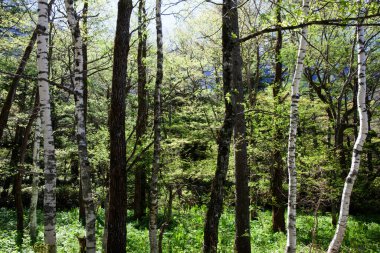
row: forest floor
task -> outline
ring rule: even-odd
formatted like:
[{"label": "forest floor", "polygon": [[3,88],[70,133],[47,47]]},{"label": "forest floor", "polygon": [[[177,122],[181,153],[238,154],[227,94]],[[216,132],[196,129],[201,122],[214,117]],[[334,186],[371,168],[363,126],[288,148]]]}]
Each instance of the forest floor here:
[{"label": "forest floor", "polygon": [[[205,208],[192,208],[188,210],[173,213],[173,222],[165,231],[163,242],[163,252],[201,252],[203,237],[203,229]],[[374,217],[350,217],[346,234],[341,252],[360,253],[380,252],[380,216]],[[311,236],[314,225],[314,217],[310,215],[299,214],[297,221],[297,228],[298,252],[325,252],[334,232],[329,216],[322,215],[318,217],[318,226],[317,235],[313,247]],[[283,252],[286,242],[285,233],[271,233],[271,214],[267,211],[261,211],[257,219],[251,222],[252,253],[264,253]],[[57,234],[58,252],[79,253],[79,247],[77,236],[84,235],[84,230],[78,220],[78,210],[74,209],[70,211],[62,211],[57,213]],[[16,219],[15,210],[0,208],[0,253],[21,252],[35,252],[30,244],[28,229],[26,225],[22,246],[17,246]],[[147,221],[143,221],[140,225],[135,221],[129,220],[127,227],[127,252],[133,252],[140,253],[149,252],[149,245]],[[221,216],[219,231],[219,252],[233,252],[234,238],[234,217],[233,210],[228,210]],[[104,221],[104,211],[99,208],[97,223],[97,248],[101,253],[101,243]],[[39,229],[37,246],[43,242],[42,212],[38,211]],[[25,221],[29,220],[25,214]]]}]

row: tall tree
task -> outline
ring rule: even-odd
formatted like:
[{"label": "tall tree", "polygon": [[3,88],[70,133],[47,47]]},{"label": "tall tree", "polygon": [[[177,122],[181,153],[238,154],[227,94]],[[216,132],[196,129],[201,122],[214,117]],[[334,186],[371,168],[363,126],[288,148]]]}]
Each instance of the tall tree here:
[{"label": "tall tree", "polygon": [[[306,52],[307,41],[306,40],[308,31],[307,26],[302,28],[301,33],[297,58],[296,62],[296,66],[291,88],[291,97],[290,120],[288,144],[288,156],[287,160],[288,164],[288,175],[289,179],[288,194],[288,203],[287,226],[287,240],[286,253],[296,253],[296,202],[297,192],[296,163],[295,159],[296,153],[296,141],[298,122],[299,115],[298,114],[298,104],[300,96],[299,91],[299,85],[303,71],[303,64]],[[308,14],[309,8],[309,0],[303,0],[303,14],[305,18]]]},{"label": "tall tree", "polygon": [[223,124],[219,132],[217,141],[218,145],[217,166],[212,184],[210,199],[207,210],[204,231],[204,237],[203,252],[207,253],[212,252],[217,252],[218,236],[218,226],[223,207],[224,187],[228,168],[230,151],[230,147],[236,112],[236,95],[234,91],[234,82],[236,82],[237,75],[235,61],[240,59],[233,59],[240,54],[240,52],[235,35],[235,31],[237,23],[235,19],[237,4],[236,0],[224,0],[222,10],[222,40],[223,62],[223,90],[225,107],[225,111]]},{"label": "tall tree", "polygon": [[131,12],[133,7],[132,0],[119,0],[118,5],[118,13],[114,46],[114,52],[112,82],[111,107],[109,115],[110,149],[110,174],[109,197],[108,231],[107,240],[107,252],[126,252],[126,200],[127,202],[126,193],[126,150],[125,127],[126,103],[125,105],[126,91],[127,69],[130,36],[129,32]]},{"label": "tall tree", "polygon": [[38,5],[38,25],[37,48],[37,59],[38,81],[40,99],[41,121],[41,125],[43,134],[44,160],[44,174],[45,178],[44,199],[44,240],[46,245],[47,243],[49,253],[56,253],[56,232],[55,228],[56,222],[56,195],[55,191],[56,187],[56,169],[55,150],[52,125],[50,99],[48,79],[48,19],[49,17],[47,0],[39,0]]},{"label": "tall tree", "polygon": [[[272,230],[275,232],[285,231],[285,201],[283,189],[284,175],[284,165],[282,157],[281,146],[284,136],[278,124],[278,120],[275,120],[273,133],[274,147],[272,159],[273,161],[270,169],[271,171],[271,181],[272,203]],[[275,75],[272,89],[275,107],[276,108],[280,106],[282,98],[280,96],[280,92],[282,87],[283,77],[283,65],[281,59],[281,52],[283,45],[283,39],[282,30],[277,30],[277,37],[275,47]],[[278,0],[275,7],[276,22],[280,25],[282,21],[281,12],[281,6],[282,0]]]},{"label": "tall tree", "polygon": [[83,41],[80,30],[78,19],[75,11],[73,7],[73,2],[69,0],[65,0],[65,4],[67,13],[67,17],[73,40],[74,50],[74,86],[75,108],[76,129],[76,133],[78,149],[80,169],[80,178],[81,184],[80,184],[82,196],[79,197],[83,199],[85,209],[86,231],[86,252],[91,253],[96,251],[95,224],[96,217],[95,213],[95,209],[92,196],[91,181],[91,169],[88,157],[85,116],[85,107],[83,95],[84,95],[83,72]]},{"label": "tall tree", "polygon": [[[142,138],[146,132],[147,126],[148,110],[147,91],[146,87],[147,79],[146,67],[147,45],[147,21],[145,5],[145,0],[139,0],[138,21],[138,53],[137,57],[138,71],[138,111],[136,125],[136,145],[141,146]],[[134,206],[134,217],[137,219],[141,219],[145,215],[146,203],[146,173],[145,166],[140,165],[136,167],[135,174],[135,183]]]},{"label": "tall tree", "polygon": [[[84,114],[83,112],[85,128],[86,130],[87,120],[88,98],[88,54],[87,50],[88,30],[88,0],[84,0],[83,8],[82,13],[83,29],[82,44],[83,66],[83,98]],[[80,176],[79,199],[79,220],[83,223],[81,224],[85,225],[85,209],[84,202],[82,196],[83,196],[82,189],[82,180]]]},{"label": "tall tree", "polygon": [[[364,143],[368,133],[368,117],[366,103],[366,56],[365,47],[366,43],[365,38],[365,28],[362,26],[363,20],[359,20],[359,23],[357,27],[358,59],[358,83],[357,104],[360,124],[359,131],[353,150],[350,170],[348,175],[346,178],[342,194],[340,210],[338,222],[334,236],[328,248],[328,253],[335,253],[339,252],[344,236],[347,224],[349,213],[350,200],[353,187],[355,181],[360,167],[360,155],[362,151]],[[365,16],[367,11],[365,7],[362,6],[362,0],[357,0],[359,8],[359,17]]]},{"label": "tall tree", "polygon": [[149,228],[150,250],[151,253],[158,253],[157,227],[158,205],[158,175],[160,168],[161,138],[161,89],[163,78],[163,35],[162,31],[161,8],[161,0],[156,0],[156,29],[157,37],[156,41],[157,45],[157,68],[155,88],[154,97],[154,145],[153,164],[150,187],[150,209]]},{"label": "tall tree", "polygon": [[238,0],[233,0],[226,4],[230,4],[230,8],[229,14],[231,30],[235,37],[233,43],[232,60],[233,66],[233,86],[236,93],[236,114],[234,130],[235,174],[236,189],[235,198],[235,251],[241,253],[247,253],[251,252],[250,239],[250,235],[249,188],[248,184],[249,178],[249,174],[247,154],[246,130],[244,89],[242,79],[242,61],[240,45],[236,40],[239,36]]}]

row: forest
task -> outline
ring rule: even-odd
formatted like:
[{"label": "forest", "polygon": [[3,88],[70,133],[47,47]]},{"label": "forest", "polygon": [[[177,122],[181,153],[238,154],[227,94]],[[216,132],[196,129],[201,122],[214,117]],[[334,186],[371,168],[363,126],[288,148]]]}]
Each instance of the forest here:
[{"label": "forest", "polygon": [[176,252],[297,253],[372,253],[380,251],[380,0],[55,0],[0,0],[0,252],[73,253]]}]

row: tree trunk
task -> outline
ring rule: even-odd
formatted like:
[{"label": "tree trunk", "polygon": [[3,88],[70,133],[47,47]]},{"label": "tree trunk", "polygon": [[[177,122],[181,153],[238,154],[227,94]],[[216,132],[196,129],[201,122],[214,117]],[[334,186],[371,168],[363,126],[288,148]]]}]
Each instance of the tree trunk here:
[{"label": "tree trunk", "polygon": [[92,196],[91,179],[91,169],[88,157],[85,117],[85,108],[83,96],[84,92],[83,77],[83,49],[82,51],[83,42],[79,27],[79,23],[73,6],[73,2],[69,0],[65,0],[65,4],[67,13],[67,17],[73,40],[74,48],[74,86],[75,108],[76,130],[80,169],[80,184],[83,202],[85,207],[86,233],[86,249],[87,253],[91,253],[96,251],[95,224],[96,217],[95,213],[95,209]]},{"label": "tree trunk", "polygon": [[25,132],[25,128],[18,125],[16,127],[13,147],[11,156],[10,165],[15,170],[15,174],[13,177],[13,192],[15,204],[16,213],[17,221],[17,244],[20,246],[22,243],[24,225],[23,218],[23,209],[21,188],[22,182],[22,177],[21,173],[18,169],[18,164],[20,157],[20,152],[22,144],[23,136]]},{"label": "tree trunk", "polygon": [[28,45],[25,50],[20,63],[19,64],[18,68],[12,80],[12,82],[10,86],[0,114],[0,139],[2,138],[4,130],[7,124],[8,118],[12,103],[14,99],[19,82],[21,78],[30,55],[33,50],[34,45],[37,39],[37,27],[33,32],[33,33],[28,44]]},{"label": "tree trunk", "polygon": [[[285,202],[283,189],[284,175],[284,165],[282,160],[281,145],[282,141],[284,137],[282,132],[277,124],[275,122],[274,127],[274,136],[273,136],[275,145],[272,158],[273,162],[271,166],[271,190],[273,198],[272,209],[272,232],[285,232]],[[275,75],[273,89],[273,96],[276,109],[281,103],[279,95],[282,85],[282,75],[283,71],[281,59],[281,52],[283,41],[282,31],[278,31],[275,49]],[[277,0],[276,17],[278,23],[281,23],[281,0]]]},{"label": "tree trunk", "polygon": [[[247,157],[246,127],[244,102],[244,90],[242,80],[242,61],[240,47],[240,43],[234,43],[233,45],[232,60],[234,68],[233,69],[233,87],[237,90],[236,99],[236,118],[234,129],[234,141],[235,163],[235,179],[236,183],[235,206],[235,251],[239,253],[251,253],[250,238],[250,223],[249,200],[249,188],[248,184],[249,178],[249,173]],[[238,1],[230,1],[231,6],[229,14],[232,32],[239,38]]]},{"label": "tree trunk", "polygon": [[[358,54],[358,84],[359,82],[357,98],[359,120],[360,126],[358,136],[354,145],[350,170],[345,182],[342,196],[338,224],[333,238],[328,249],[328,253],[338,253],[344,237],[344,235],[346,229],[349,212],[350,199],[354,183],[357,177],[360,164],[360,154],[362,151],[364,143],[368,133],[368,118],[366,104],[366,64],[365,41],[365,31],[364,27],[360,25],[362,21],[359,21],[359,24],[357,28]],[[357,0],[360,7],[359,13],[359,17],[365,16],[367,10],[362,5],[361,0]]]},{"label": "tree trunk", "polygon": [[[287,240],[286,253],[296,253],[296,226],[297,184],[296,161],[296,139],[299,116],[298,109],[298,104],[300,96],[299,91],[299,85],[303,71],[307,43],[306,39],[308,31],[308,27],[304,27],[301,31],[297,60],[296,61],[296,66],[291,88],[291,97],[290,120],[288,144],[288,156],[287,160],[288,164],[288,175],[289,179],[288,194],[288,203],[287,226]],[[303,0],[303,15],[306,17],[309,11],[309,0]]]},{"label": "tree trunk", "polygon": [[[83,113],[85,129],[87,130],[86,127],[87,116],[88,102],[88,83],[87,72],[88,66],[87,41],[88,32],[87,25],[88,6],[88,2],[89,1],[85,0],[84,3],[82,14],[83,24],[83,39],[82,43],[83,65],[83,103],[84,111]],[[79,220],[82,224],[84,227],[86,223],[85,212],[85,204],[83,200],[82,185],[82,180],[80,176],[79,179],[79,185],[80,183],[79,190]]]},{"label": "tree trunk", "polygon": [[154,143],[153,166],[151,179],[150,192],[150,210],[149,229],[150,251],[152,253],[158,253],[157,227],[158,205],[158,175],[160,168],[161,138],[161,89],[163,77],[163,40],[161,14],[161,0],[156,0],[156,20],[157,42],[157,70],[155,87],[154,100]]},{"label": "tree trunk", "polygon": [[104,207],[105,217],[103,234],[102,243],[102,247],[103,253],[107,253],[107,246],[108,228],[108,224],[109,206],[109,192],[107,191]]},{"label": "tree trunk", "polygon": [[237,6],[233,0],[223,0],[222,17],[222,39],[223,61],[223,88],[225,107],[225,112],[224,121],[219,133],[217,141],[218,145],[217,166],[212,185],[210,199],[206,215],[204,231],[204,237],[203,252],[207,253],[212,252],[217,252],[218,236],[218,226],[223,207],[224,188],[229,162],[230,146],[235,119],[236,109],[235,92],[233,92],[235,78],[236,78],[234,66],[234,56],[239,54],[235,43],[236,37],[234,40],[234,26],[231,21]]},{"label": "tree trunk", "polygon": [[40,134],[41,123],[41,119],[38,115],[37,120],[35,127],[35,137],[33,149],[33,160],[32,183],[32,189],[30,209],[29,212],[30,214],[29,231],[32,244],[36,243],[37,237],[37,213],[38,193],[38,189],[40,168],[39,160],[40,144],[41,132]]},{"label": "tree trunk", "polygon": [[126,252],[126,209],[127,205],[126,178],[126,151],[125,128],[125,108],[127,70],[130,34],[129,32],[131,12],[133,7],[131,0],[119,0],[118,7],[118,13],[114,46],[114,56],[112,82],[111,107],[109,115],[110,149],[110,176],[109,199],[108,231],[107,240],[107,252],[118,252],[122,253]]},{"label": "tree trunk", "polygon": [[[141,139],[146,132],[148,112],[147,93],[146,85],[147,81],[146,76],[146,66],[147,44],[147,40],[145,0],[139,0],[139,6],[138,21],[139,25],[138,30],[138,54],[137,58],[138,68],[138,112],[136,124],[136,144],[141,147]],[[145,215],[146,203],[146,171],[144,165],[138,164],[135,171],[135,184],[134,207],[134,218],[139,220]]]},{"label": "tree trunk", "polygon": [[44,140],[44,161],[45,165],[44,172],[45,179],[44,200],[44,240],[49,249],[49,253],[56,253],[56,233],[55,229],[56,219],[56,195],[55,191],[56,187],[56,170],[55,151],[51,115],[50,99],[48,79],[48,33],[48,7],[47,0],[40,0],[38,3],[38,8],[39,12],[38,21],[37,54],[38,81],[40,98],[41,119],[41,123]]}]

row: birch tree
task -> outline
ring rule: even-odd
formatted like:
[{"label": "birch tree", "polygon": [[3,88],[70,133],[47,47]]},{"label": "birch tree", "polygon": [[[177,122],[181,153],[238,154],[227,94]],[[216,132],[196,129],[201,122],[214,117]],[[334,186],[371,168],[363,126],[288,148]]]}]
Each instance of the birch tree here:
[{"label": "birch tree", "polygon": [[[328,253],[335,253],[339,252],[344,236],[347,225],[349,214],[350,199],[354,183],[356,179],[360,165],[360,155],[362,151],[364,143],[368,133],[368,118],[366,104],[366,72],[365,31],[364,27],[360,24],[364,21],[360,20],[357,28],[358,58],[358,84],[357,102],[359,118],[359,123],[360,123],[358,136],[354,145],[351,163],[351,167],[348,175],[346,178],[342,194],[340,210],[338,222],[334,236],[328,248]],[[367,11],[362,5],[362,0],[357,0],[359,8],[359,17],[365,16]]]},{"label": "birch tree", "polygon": [[[299,118],[298,111],[298,104],[300,96],[299,91],[299,85],[303,71],[307,43],[306,39],[308,31],[308,27],[306,26],[302,28],[301,33],[294,77],[292,81],[291,92],[290,124],[289,128],[288,151],[288,156],[287,160],[288,164],[288,175],[289,179],[288,200],[287,227],[287,238],[286,253],[296,253],[296,205],[297,189],[296,156],[296,141],[298,122]],[[309,0],[303,0],[303,14],[305,18],[308,14],[309,10]]]},{"label": "birch tree", "polygon": [[95,227],[95,219],[96,221],[95,209],[92,196],[91,181],[91,169],[88,157],[85,116],[85,108],[83,94],[84,94],[83,73],[83,40],[81,34],[78,20],[73,5],[73,1],[66,0],[65,5],[67,13],[67,17],[73,40],[74,48],[74,83],[75,105],[76,133],[80,167],[81,188],[82,196],[81,196],[84,202],[85,209],[86,231],[86,251],[89,253],[95,252],[96,248]]},{"label": "birch tree", "polygon": [[48,79],[48,23],[48,7],[47,0],[39,0],[38,5],[38,24],[37,47],[37,59],[38,81],[40,99],[41,121],[41,126],[43,135],[44,159],[44,175],[45,179],[44,198],[44,240],[48,247],[49,253],[56,253],[56,232],[55,228],[56,222],[56,171],[55,150],[52,125],[50,99]]},{"label": "birch tree", "polygon": [[163,41],[161,13],[161,0],[156,0],[156,27],[157,37],[156,41],[157,45],[157,68],[155,88],[154,97],[154,143],[153,166],[151,179],[150,192],[150,206],[149,229],[150,251],[152,253],[158,253],[157,227],[158,205],[158,175],[160,167],[161,139],[161,89],[163,77]]}]

